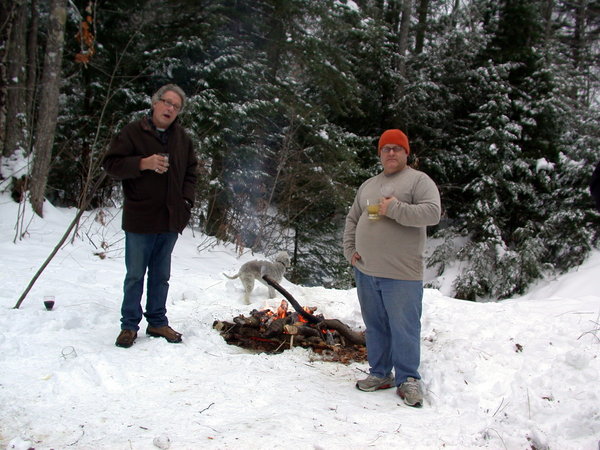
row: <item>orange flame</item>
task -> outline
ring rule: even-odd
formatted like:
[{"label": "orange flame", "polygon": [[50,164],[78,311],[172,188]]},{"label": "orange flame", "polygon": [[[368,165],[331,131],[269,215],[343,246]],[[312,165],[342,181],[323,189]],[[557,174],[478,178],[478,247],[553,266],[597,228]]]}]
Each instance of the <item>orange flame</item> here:
[{"label": "orange flame", "polygon": [[280,305],[277,310],[277,318],[285,318],[287,315],[288,307],[288,303],[286,300],[282,300]]},{"label": "orange flame", "polygon": [[[306,312],[312,315],[317,309],[317,307],[310,307],[304,306],[303,309]],[[302,315],[298,315],[298,320],[301,322],[308,323],[308,319],[307,321]]]}]

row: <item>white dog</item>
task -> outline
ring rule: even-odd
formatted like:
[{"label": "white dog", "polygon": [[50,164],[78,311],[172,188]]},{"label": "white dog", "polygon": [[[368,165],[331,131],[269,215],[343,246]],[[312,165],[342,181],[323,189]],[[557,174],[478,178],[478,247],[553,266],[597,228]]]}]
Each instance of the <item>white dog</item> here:
[{"label": "white dog", "polygon": [[237,274],[230,276],[224,273],[227,278],[232,279],[240,278],[244,288],[244,300],[246,304],[250,304],[250,295],[254,287],[254,281],[257,280],[267,286],[269,291],[269,298],[274,298],[276,295],[276,290],[271,286],[266,283],[262,277],[266,275],[278,283],[280,283],[287,268],[290,268],[290,259],[286,251],[282,251],[276,254],[273,262],[261,260],[255,260],[247,262],[241,266]]}]

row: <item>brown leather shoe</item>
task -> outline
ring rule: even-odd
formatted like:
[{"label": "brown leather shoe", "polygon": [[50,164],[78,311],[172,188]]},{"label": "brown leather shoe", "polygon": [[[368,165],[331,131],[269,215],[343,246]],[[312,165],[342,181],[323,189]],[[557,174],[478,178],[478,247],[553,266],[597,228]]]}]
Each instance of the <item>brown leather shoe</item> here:
[{"label": "brown leather shoe", "polygon": [[150,336],[157,337],[164,337],[168,342],[173,343],[178,343],[182,342],[182,334],[177,332],[167,325],[167,326],[158,327],[154,327],[148,326],[146,330],[146,334]]},{"label": "brown leather shoe", "polygon": [[128,348],[132,346],[137,337],[137,331],[125,329],[121,331],[116,340],[115,345],[119,347]]}]

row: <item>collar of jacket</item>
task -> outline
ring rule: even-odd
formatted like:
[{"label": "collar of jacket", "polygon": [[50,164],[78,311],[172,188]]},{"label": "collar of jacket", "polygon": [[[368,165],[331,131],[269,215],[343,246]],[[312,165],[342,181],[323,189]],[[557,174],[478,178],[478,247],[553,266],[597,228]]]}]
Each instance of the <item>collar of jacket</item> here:
[{"label": "collar of jacket", "polygon": [[147,116],[143,117],[141,121],[141,126],[143,130],[150,132],[156,136],[161,142],[166,143],[167,140],[172,131],[177,125],[176,125],[178,118],[176,118],[166,130],[162,131],[158,130],[152,120],[151,115],[151,111]]},{"label": "collar of jacket", "polygon": [[[142,118],[142,127],[146,130],[150,130],[154,131],[159,132],[152,120],[152,110],[150,110],[147,115]],[[176,117],[174,121],[171,124],[164,132],[168,132],[178,124],[179,118],[180,117]]]}]

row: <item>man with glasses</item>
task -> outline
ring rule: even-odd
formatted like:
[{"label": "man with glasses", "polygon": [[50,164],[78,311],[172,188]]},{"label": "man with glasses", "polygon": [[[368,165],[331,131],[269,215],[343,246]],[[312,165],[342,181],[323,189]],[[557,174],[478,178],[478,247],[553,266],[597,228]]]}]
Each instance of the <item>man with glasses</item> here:
[{"label": "man with glasses", "polygon": [[[410,148],[407,136],[401,130],[392,129],[384,132],[379,139],[378,152],[383,172],[365,181],[359,188],[346,220],[343,241],[344,255],[354,269],[358,297],[366,330],[367,355],[371,373],[366,378],[357,382],[356,387],[360,390],[370,392],[397,386],[396,392],[408,406],[423,406],[423,394],[418,370],[420,363],[420,338],[423,289],[424,251],[426,236],[426,227],[439,223],[441,210],[439,191],[429,176],[407,165]],[[367,206],[376,204],[375,211],[368,211]]]},{"label": "man with glasses", "polygon": [[[122,227],[125,232],[125,256],[126,272],[121,313],[121,331],[115,343],[119,347],[130,348],[136,339],[142,317],[146,318],[147,324],[146,335],[162,337],[171,343],[182,342],[182,335],[171,328],[166,315],[166,305],[171,267],[171,255],[179,234],[186,226],[190,218],[195,196],[197,161],[191,140],[177,120],[179,114],[184,108],[186,97],[182,89],[175,85],[169,84],[161,87],[151,98],[152,107],[149,115],[127,125],[113,140],[103,162],[103,167],[109,175],[122,182],[124,197]],[[141,303],[147,271],[147,285],[145,313],[142,308]]]}]

